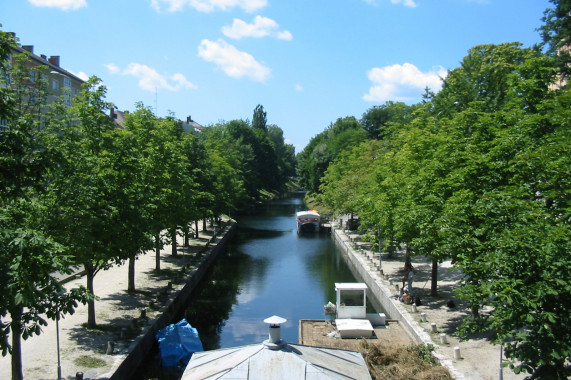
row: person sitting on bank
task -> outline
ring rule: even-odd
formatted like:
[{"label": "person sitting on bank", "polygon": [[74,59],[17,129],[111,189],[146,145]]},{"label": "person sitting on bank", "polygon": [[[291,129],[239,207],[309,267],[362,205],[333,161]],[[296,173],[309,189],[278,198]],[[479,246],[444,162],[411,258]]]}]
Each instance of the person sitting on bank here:
[{"label": "person sitting on bank", "polygon": [[407,304],[411,304],[412,302],[412,297],[408,290],[409,289],[405,289],[404,293],[403,294],[400,298],[399,300],[404,303]]}]

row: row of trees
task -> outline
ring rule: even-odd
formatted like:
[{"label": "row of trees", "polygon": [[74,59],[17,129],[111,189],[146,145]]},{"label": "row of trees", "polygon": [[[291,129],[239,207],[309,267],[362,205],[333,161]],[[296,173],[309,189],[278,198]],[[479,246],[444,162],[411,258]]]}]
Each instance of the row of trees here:
[{"label": "row of trees", "polygon": [[[201,133],[186,133],[175,117],[158,118],[141,103],[125,119],[124,127],[118,128],[108,114],[113,105],[106,101],[106,89],[96,77],[89,78],[69,108],[64,100],[46,105],[48,91],[46,67],[29,65],[28,53],[17,54],[14,65],[6,61],[16,41],[11,34],[0,31],[0,58],[3,80],[0,90],[0,117],[3,125],[0,131],[0,289],[0,345],[3,355],[11,352],[13,379],[22,379],[21,340],[39,333],[48,320],[73,311],[79,302],[88,304],[88,327],[96,326],[94,276],[113,265],[129,264],[129,291],[135,291],[135,258],[149,249],[156,248],[156,269],[160,271],[160,249],[165,238],[175,241],[177,231],[187,231],[193,221],[217,216],[243,207],[259,198],[261,193],[275,193],[284,189],[287,179],[294,174],[294,147],[285,143],[280,127],[266,124],[266,115],[261,105],[255,109],[252,126],[246,121],[232,121],[207,128]],[[84,267],[87,279],[86,286],[66,292],[54,275],[58,273],[70,273],[72,267]]]},{"label": "row of trees", "polygon": [[[570,63],[569,54],[535,48],[523,48],[518,42],[497,45],[483,45],[472,48],[459,67],[449,72],[438,95],[427,91],[424,102],[411,106],[393,102],[368,110],[358,126],[354,118],[343,119],[315,138],[299,156],[301,175],[308,187],[317,191],[320,202],[339,213],[358,213],[363,228],[374,242],[383,241],[387,251],[403,244],[410,255],[421,255],[433,261],[431,294],[437,294],[437,264],[449,259],[464,275],[456,294],[468,302],[472,312],[459,329],[459,334],[464,337],[473,332],[491,331],[493,342],[503,344],[510,366],[517,372],[526,371],[534,377],[567,379],[570,375],[571,336],[571,94],[566,75]],[[570,40],[569,1],[554,1],[556,9],[547,11],[543,33],[550,46],[566,47],[558,42]],[[339,153],[336,139],[344,133],[351,133],[343,152]],[[354,127],[341,132],[338,127],[350,119]],[[322,158],[323,175],[319,176],[320,168],[311,159]]]}]

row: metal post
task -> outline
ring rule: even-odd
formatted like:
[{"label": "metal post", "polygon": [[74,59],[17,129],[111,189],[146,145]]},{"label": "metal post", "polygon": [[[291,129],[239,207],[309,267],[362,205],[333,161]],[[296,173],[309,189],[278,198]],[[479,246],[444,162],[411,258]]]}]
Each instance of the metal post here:
[{"label": "metal post", "polygon": [[57,312],[56,319],[56,331],[57,345],[57,349],[58,369],[57,367],[58,375],[58,380],[61,380],[61,369],[60,350],[59,327],[59,310],[57,304],[56,305],[56,314]]},{"label": "metal post", "polygon": [[503,380],[503,369],[502,365],[503,353],[503,346],[504,345],[500,344],[500,358],[499,375],[499,380]]}]

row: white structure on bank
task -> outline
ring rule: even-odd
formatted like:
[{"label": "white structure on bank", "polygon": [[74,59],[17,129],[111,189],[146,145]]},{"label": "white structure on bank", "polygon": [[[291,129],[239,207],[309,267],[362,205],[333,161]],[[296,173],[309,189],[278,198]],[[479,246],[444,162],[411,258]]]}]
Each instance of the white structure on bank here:
[{"label": "white structure on bank", "polygon": [[386,317],[384,313],[375,313],[367,314],[366,309],[366,296],[367,286],[363,283],[335,283],[336,299],[336,316],[335,323],[338,334],[342,338],[369,338],[373,336],[374,332],[373,325],[385,325]]}]

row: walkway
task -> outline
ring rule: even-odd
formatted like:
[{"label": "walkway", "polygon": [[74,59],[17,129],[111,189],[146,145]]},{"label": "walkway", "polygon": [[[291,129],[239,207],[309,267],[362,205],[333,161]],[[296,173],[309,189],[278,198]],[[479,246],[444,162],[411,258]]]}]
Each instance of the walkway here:
[{"label": "walkway", "polygon": [[[207,248],[219,242],[220,238],[212,239],[214,230],[210,226],[207,231],[199,230],[199,239],[190,239],[190,247],[182,247],[182,237],[178,240],[179,253],[176,257],[171,255],[171,245],[165,246],[161,252],[161,273],[154,271],[156,257],[153,250],[139,256],[136,262],[136,292],[133,296],[127,292],[128,265],[114,266],[108,270],[99,272],[94,278],[94,287],[96,295],[100,299],[95,304],[97,329],[89,331],[84,327],[87,321],[87,305],[79,305],[73,315],[65,315],[59,322],[61,369],[63,379],[75,379],[77,372],[82,372],[85,379],[108,379],[141,339],[145,332],[152,328],[157,319],[166,312],[177,293],[183,288],[185,281],[193,277],[210,252]],[[57,346],[56,323],[48,319],[48,326],[43,328],[40,336],[34,336],[22,342],[24,379],[57,379]],[[0,357],[0,379],[11,379],[10,356]],[[84,276],[79,275],[66,283],[65,287],[69,289],[86,285]],[[109,348],[109,342],[115,342],[112,354],[106,353]],[[168,289],[170,281],[173,289]]]},{"label": "walkway", "polygon": [[[461,276],[448,260],[439,265],[438,276],[438,296],[430,297],[431,262],[423,257],[416,257],[412,259],[415,274],[413,288],[416,295],[420,296],[422,305],[416,307],[404,304],[397,299],[400,294],[404,272],[405,253],[401,250],[390,257],[386,254],[380,256],[378,252],[371,251],[370,244],[361,242],[361,235],[355,232],[334,228],[332,233],[340,245],[348,254],[355,267],[369,287],[382,302],[388,318],[398,319],[400,323],[418,343],[431,344],[435,346],[435,353],[443,365],[447,366],[456,379],[477,380],[493,380],[499,378],[500,368],[500,347],[490,343],[485,335],[473,336],[469,340],[460,342],[454,335],[462,319],[469,315],[469,309],[463,301],[455,297],[454,290]],[[526,377],[523,375],[516,375],[508,368],[503,368],[503,380],[518,380]],[[456,307],[450,309],[446,304],[452,299]]]}]

